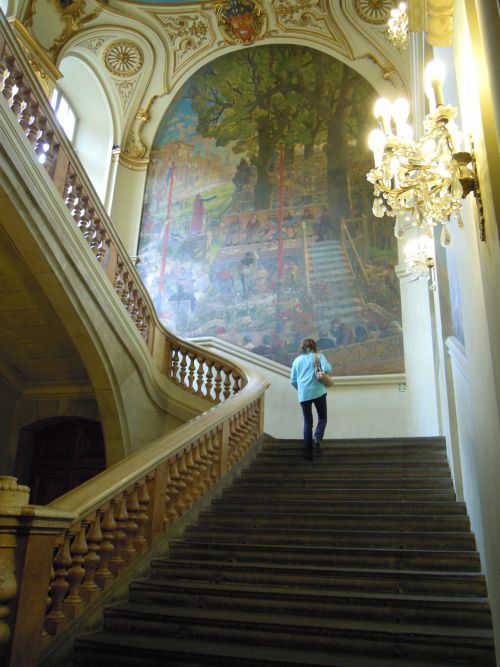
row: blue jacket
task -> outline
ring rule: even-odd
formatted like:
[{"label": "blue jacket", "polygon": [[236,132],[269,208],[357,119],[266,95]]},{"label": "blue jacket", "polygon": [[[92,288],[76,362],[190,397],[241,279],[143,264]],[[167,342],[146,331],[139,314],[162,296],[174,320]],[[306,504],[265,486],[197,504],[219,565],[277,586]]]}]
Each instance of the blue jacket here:
[{"label": "blue jacket", "polygon": [[[298,400],[301,402],[317,398],[327,393],[325,386],[318,381],[315,375],[314,360],[314,352],[308,351],[299,355],[293,362],[291,372],[290,382],[298,391]],[[330,372],[332,367],[323,354],[319,353],[321,369],[326,372]]]}]

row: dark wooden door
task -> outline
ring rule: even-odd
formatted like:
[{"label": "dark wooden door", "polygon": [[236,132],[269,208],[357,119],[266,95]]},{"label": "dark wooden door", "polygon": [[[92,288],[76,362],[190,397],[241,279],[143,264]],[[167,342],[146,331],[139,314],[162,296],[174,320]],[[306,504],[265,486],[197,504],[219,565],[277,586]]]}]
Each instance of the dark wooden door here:
[{"label": "dark wooden door", "polygon": [[51,425],[36,431],[34,441],[30,503],[36,504],[46,504],[94,476],[106,468],[104,442],[100,423],[84,420],[72,420]]}]

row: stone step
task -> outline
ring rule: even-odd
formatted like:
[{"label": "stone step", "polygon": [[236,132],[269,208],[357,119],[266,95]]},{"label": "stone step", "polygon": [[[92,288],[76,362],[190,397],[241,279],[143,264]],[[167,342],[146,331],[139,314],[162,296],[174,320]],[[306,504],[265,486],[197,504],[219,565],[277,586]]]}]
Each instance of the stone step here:
[{"label": "stone step", "polygon": [[[388,488],[369,489],[363,488],[342,488],[336,489],[328,488],[316,488],[313,493],[318,500],[337,500],[380,501],[385,498],[389,501],[409,501],[427,499],[433,501],[453,501],[455,497],[453,489],[404,489],[398,488],[394,489]],[[251,497],[258,494],[261,499],[266,499],[270,502],[277,498],[291,498],[297,500],[307,499],[310,494],[307,489],[297,488],[296,489],[275,487],[274,488],[262,487],[261,489],[255,488],[240,489],[234,488],[226,490],[223,494],[223,498],[237,498],[251,502]]]},{"label": "stone step", "polygon": [[484,575],[477,573],[454,573],[426,571],[424,577],[422,571],[381,570],[364,568],[312,567],[306,564],[292,566],[276,564],[270,565],[244,565],[232,562],[218,564],[189,560],[172,559],[156,559],[151,562],[151,575],[153,579],[175,579],[173,580],[200,578],[206,581],[244,584],[248,586],[259,585],[267,585],[325,590],[414,594],[458,596],[486,597],[486,591]]},{"label": "stone step", "polygon": [[223,496],[213,500],[211,506],[217,512],[221,507],[226,512],[233,512],[241,513],[251,511],[258,513],[266,511],[272,511],[288,513],[292,512],[296,513],[307,512],[316,515],[320,513],[324,515],[328,514],[339,515],[351,514],[372,516],[386,514],[390,515],[443,516],[467,516],[465,503],[456,501],[433,502],[429,501],[386,501],[324,500],[317,500],[311,497],[299,500],[291,499],[274,499],[271,505],[267,499],[255,498],[249,510],[246,495],[241,504],[237,498],[233,496],[231,504],[226,503]]},{"label": "stone step", "polygon": [[246,511],[242,514],[238,507],[232,510],[209,511],[200,515],[200,522],[207,528],[215,528],[250,527],[254,529],[275,527],[280,528],[308,528],[314,521],[314,527],[320,529],[339,530],[343,528],[354,530],[364,530],[372,532],[380,530],[464,532],[470,532],[470,523],[467,516],[434,516],[384,515],[328,514],[319,509],[313,512],[291,512],[285,515],[283,511],[275,511],[271,509]]},{"label": "stone step", "polygon": [[[324,442],[337,452],[346,451],[366,452],[371,451],[392,451],[400,450],[405,454],[413,452],[430,451],[439,451],[446,454],[446,445],[444,439],[440,436],[433,438],[400,438],[386,439],[382,438],[362,439],[326,439]],[[296,446],[299,440],[275,440],[268,437],[264,441],[261,451],[275,451],[280,453]]]},{"label": "stone step", "polygon": [[271,528],[267,529],[260,528],[255,530],[249,528],[233,527],[230,532],[223,529],[209,528],[200,525],[186,528],[185,536],[208,541],[217,541],[222,540],[228,543],[261,544],[305,544],[312,543],[325,546],[336,546],[353,547],[368,546],[384,548],[433,549],[449,549],[473,550],[476,548],[474,536],[470,533],[456,532],[441,533],[437,532],[381,531],[371,534],[365,531],[342,530],[288,529]]},{"label": "stone step", "polygon": [[[343,489],[381,489],[440,490],[453,490],[453,484],[450,476],[444,477],[417,477],[401,475],[395,478],[381,474],[376,476],[359,478],[351,476],[345,477],[335,475],[325,476],[312,475],[291,477],[283,476],[279,483],[281,489],[297,489],[305,487],[309,489],[323,489],[328,488],[332,490]],[[272,480],[265,478],[242,476],[238,483],[238,490],[245,491],[249,489],[266,488],[266,484],[271,484],[279,478]]]},{"label": "stone step", "polygon": [[143,635],[182,638],[188,643],[194,639],[208,639],[215,642],[222,640],[254,645],[263,649],[269,646],[280,646],[284,648],[300,648],[307,646],[309,651],[324,650],[393,655],[395,640],[401,652],[406,652],[420,659],[425,658],[480,662],[495,665],[492,632],[483,628],[450,628],[446,626],[433,627],[414,624],[400,624],[396,630],[392,624],[360,620],[352,621],[324,616],[320,619],[311,619],[304,615],[300,618],[291,615],[229,611],[200,608],[194,610],[163,605],[127,603],[107,609],[105,615],[105,630],[130,635]]},{"label": "stone step", "polygon": [[[324,616],[346,618],[361,618],[396,623],[407,622],[424,624],[463,625],[470,627],[491,627],[491,616],[488,600],[480,597],[437,596],[396,593],[385,593],[364,591],[298,587],[282,587],[272,584],[261,586],[255,584],[242,586],[238,584],[222,582],[213,583],[199,580],[142,579],[133,582],[130,588],[130,600],[134,602],[150,602],[181,606],[235,609],[243,611],[283,613],[302,615],[307,605],[307,615],[311,618]],[[198,563],[190,562],[191,566],[196,569]]]},{"label": "stone step", "polygon": [[[116,665],[134,667],[157,667],[162,664],[171,667],[204,667],[208,665],[215,667],[415,667],[443,667],[443,661],[440,657],[435,660],[427,656],[421,660],[413,655],[400,655],[399,647],[395,647],[394,652],[380,657],[367,652],[359,655],[342,651],[320,650],[311,652],[307,645],[292,648],[270,645],[263,647],[257,646],[252,642],[248,644],[235,643],[231,641],[222,641],[200,640],[191,636],[188,643],[184,638],[169,637],[167,642],[163,637],[157,635],[117,634],[103,631],[98,634],[77,639],[75,644],[78,649],[73,660],[74,665],[82,665],[86,667],[112,667]],[[456,662],[446,658],[447,666],[459,665],[463,667],[488,667],[494,663],[479,661],[475,655],[473,660]]]},{"label": "stone step", "polygon": [[451,475],[445,467],[436,465],[430,470],[424,466],[408,468],[394,466],[381,470],[377,465],[367,466],[357,470],[351,466],[338,467],[330,463],[324,466],[292,467],[283,471],[275,466],[271,469],[265,466],[251,471],[243,472],[238,478],[244,482],[257,482],[261,484],[273,484],[277,482],[281,484],[295,483],[304,480],[325,481],[329,480],[352,479],[368,481],[377,480],[381,478],[395,480],[445,479],[451,481]]},{"label": "stone step", "polygon": [[480,560],[477,551],[423,549],[377,548],[364,546],[360,548],[351,547],[285,544],[281,545],[254,545],[207,541],[185,537],[181,540],[174,540],[170,546],[169,552],[175,559],[212,560],[216,563],[227,561],[243,564],[279,564],[302,565],[306,563],[310,565],[330,568],[337,567],[371,567],[403,570],[408,569],[419,571],[425,570],[480,573]]}]

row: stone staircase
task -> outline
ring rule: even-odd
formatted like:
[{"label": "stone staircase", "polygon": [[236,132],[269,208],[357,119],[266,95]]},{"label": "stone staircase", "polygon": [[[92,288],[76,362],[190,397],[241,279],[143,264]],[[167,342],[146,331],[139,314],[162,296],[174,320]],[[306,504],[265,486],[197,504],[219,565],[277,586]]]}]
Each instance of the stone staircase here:
[{"label": "stone staircase", "polygon": [[267,440],[253,462],[170,548],[166,557],[152,561],[150,578],[133,582],[128,602],[106,609],[103,631],[76,639],[73,659],[75,665],[199,666],[204,665],[258,666],[391,667],[484,667],[495,664],[491,619],[485,584],[464,504],[456,501],[443,441],[438,439],[326,441],[321,459],[303,461],[300,442]]},{"label": "stone staircase", "polygon": [[308,247],[311,285],[313,292],[317,292],[315,285],[322,282],[330,285],[330,294],[321,305],[321,322],[328,323],[336,317],[349,324],[353,324],[357,321],[359,309],[362,304],[356,285],[356,280],[352,273],[346,260],[342,245],[337,239],[310,243]]}]

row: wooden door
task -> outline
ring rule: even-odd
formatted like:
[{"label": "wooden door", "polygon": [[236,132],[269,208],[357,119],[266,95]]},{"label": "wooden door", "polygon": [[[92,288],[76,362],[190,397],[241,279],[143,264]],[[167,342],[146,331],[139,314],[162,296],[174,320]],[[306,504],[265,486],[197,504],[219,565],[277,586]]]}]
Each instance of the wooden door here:
[{"label": "wooden door", "polygon": [[104,442],[100,423],[86,420],[70,420],[51,425],[35,432],[32,465],[32,474],[30,502],[34,504],[46,504],[94,476],[106,468]]}]

